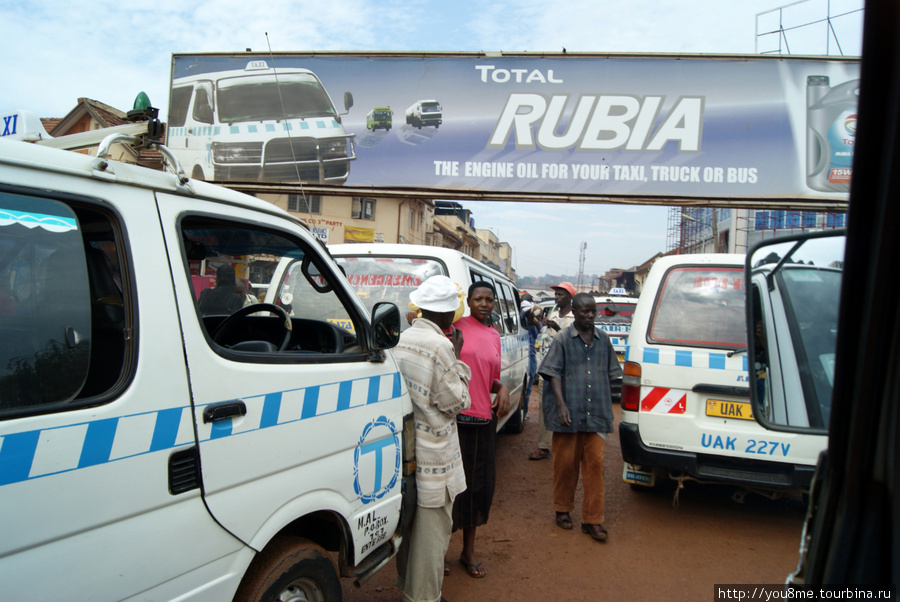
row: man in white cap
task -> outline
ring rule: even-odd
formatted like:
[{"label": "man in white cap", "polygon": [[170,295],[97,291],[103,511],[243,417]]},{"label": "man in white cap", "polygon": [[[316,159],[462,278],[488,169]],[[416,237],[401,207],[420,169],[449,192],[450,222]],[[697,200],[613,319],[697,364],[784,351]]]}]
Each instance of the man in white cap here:
[{"label": "man in white cap", "polygon": [[414,406],[416,433],[416,462],[417,509],[409,531],[405,535],[397,557],[398,586],[403,592],[403,600],[418,602],[436,602],[442,599],[441,590],[444,573],[444,559],[451,535],[453,499],[466,488],[457,432],[456,414],[471,407],[468,386],[472,371],[459,358],[463,344],[462,333],[454,328],[449,336],[444,333],[452,327],[452,320],[459,305],[458,288],[447,276],[432,276],[423,282],[410,296],[410,301],[421,310],[422,317],[413,319],[411,326],[401,334],[399,343],[392,352],[406,381],[408,391]]}]

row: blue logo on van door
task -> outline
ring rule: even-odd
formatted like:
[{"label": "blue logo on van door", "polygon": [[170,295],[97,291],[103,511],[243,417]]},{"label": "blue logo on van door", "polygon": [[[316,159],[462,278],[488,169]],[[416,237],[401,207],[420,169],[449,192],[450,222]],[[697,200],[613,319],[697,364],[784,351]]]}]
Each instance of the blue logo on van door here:
[{"label": "blue logo on van door", "polygon": [[[365,505],[381,498],[396,485],[400,473],[401,461],[401,452],[400,437],[392,422],[386,416],[381,416],[366,425],[354,453],[354,491]],[[393,473],[387,483],[383,485],[386,479],[385,474],[386,463],[388,467],[393,458]],[[360,467],[361,461],[365,467],[361,475]]]}]

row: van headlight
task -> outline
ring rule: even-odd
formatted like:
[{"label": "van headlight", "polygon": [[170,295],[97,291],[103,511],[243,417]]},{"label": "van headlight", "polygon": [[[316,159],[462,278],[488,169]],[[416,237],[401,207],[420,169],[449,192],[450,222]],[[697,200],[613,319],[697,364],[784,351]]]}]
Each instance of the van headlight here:
[{"label": "van headlight", "polygon": [[341,138],[339,139],[327,140],[322,142],[320,147],[323,159],[337,159],[346,157],[347,153],[347,144],[345,139]]},{"label": "van headlight", "polygon": [[263,142],[213,142],[211,147],[214,163],[220,164],[237,163],[245,163],[260,164],[262,155]]}]

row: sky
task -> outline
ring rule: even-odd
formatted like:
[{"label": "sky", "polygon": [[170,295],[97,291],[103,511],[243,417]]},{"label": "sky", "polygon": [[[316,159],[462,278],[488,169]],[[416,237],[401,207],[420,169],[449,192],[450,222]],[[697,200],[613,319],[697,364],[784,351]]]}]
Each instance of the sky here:
[{"label": "sky", "polygon": [[[43,117],[64,117],[83,96],[128,111],[139,91],[145,91],[165,119],[173,53],[268,51],[537,51],[747,54],[780,50],[777,36],[757,37],[757,32],[773,31],[780,23],[790,32],[780,48],[783,53],[859,55],[861,48],[861,0],[749,0],[694,0],[688,2],[669,0],[555,0],[438,1],[354,0],[270,0],[264,4],[239,0],[159,0],[145,3],[99,0],[84,3],[67,0],[0,1],[0,21],[3,25],[0,113],[23,108]],[[519,275],[576,274],[579,268],[581,247],[586,242],[584,274],[602,274],[613,268],[631,268],[666,250],[668,207],[481,202],[462,203],[474,213],[476,228],[489,228],[514,248],[513,265]],[[828,37],[825,23],[794,30],[792,26],[824,19],[830,6],[832,21],[836,36]]]}]

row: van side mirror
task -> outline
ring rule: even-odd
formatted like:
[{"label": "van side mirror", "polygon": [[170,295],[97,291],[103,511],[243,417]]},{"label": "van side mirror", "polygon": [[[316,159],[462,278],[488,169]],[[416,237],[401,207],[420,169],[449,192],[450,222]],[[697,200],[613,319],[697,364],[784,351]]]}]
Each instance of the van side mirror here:
[{"label": "van side mirror", "polygon": [[343,99],[344,105],[344,111],[345,113],[349,112],[349,109],[353,106],[354,102],[352,93],[345,90]]},{"label": "van side mirror", "polygon": [[389,349],[395,347],[399,341],[401,326],[401,321],[400,312],[395,304],[388,302],[378,302],[373,308],[371,317],[373,334],[372,347],[375,350]]},{"label": "van side mirror", "polygon": [[843,229],[762,240],[752,247],[746,258],[745,269],[748,345],[747,352],[750,390],[754,419],[766,429],[787,432],[818,434],[828,434],[834,374],[839,307],[846,235]]},{"label": "van side mirror", "polygon": [[211,105],[203,103],[197,106],[195,112],[195,118],[199,121],[203,123],[212,124],[214,121],[213,111]]}]

